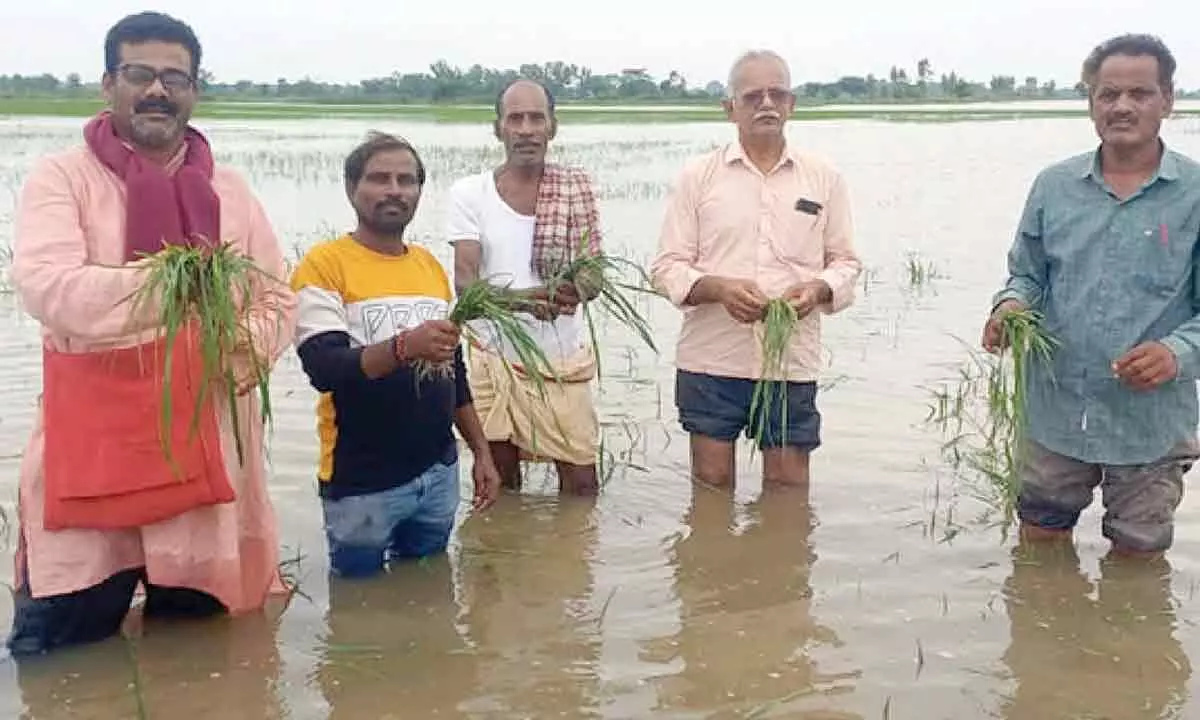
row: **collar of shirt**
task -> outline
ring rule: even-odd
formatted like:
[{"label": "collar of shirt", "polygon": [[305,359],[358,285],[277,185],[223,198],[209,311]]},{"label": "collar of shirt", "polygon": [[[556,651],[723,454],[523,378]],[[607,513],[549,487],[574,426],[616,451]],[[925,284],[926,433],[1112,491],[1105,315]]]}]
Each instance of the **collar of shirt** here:
[{"label": "collar of shirt", "polygon": [[[726,164],[732,164],[740,162],[748,168],[757,173],[762,173],[750,159],[740,141],[735,141],[728,144],[724,152],[724,160]],[[766,175],[770,175],[787,166],[800,163],[800,158],[786,142],[779,160]]]},{"label": "collar of shirt", "polygon": [[[1160,140],[1161,152],[1159,166],[1155,173],[1144,185],[1143,189],[1150,187],[1159,181],[1170,182],[1178,180],[1180,173],[1180,161],[1177,153]],[[1097,147],[1090,155],[1090,161],[1083,168],[1080,175],[1082,179],[1089,180],[1107,188],[1103,175],[1101,166],[1102,154],[1101,156],[1102,145]]]}]

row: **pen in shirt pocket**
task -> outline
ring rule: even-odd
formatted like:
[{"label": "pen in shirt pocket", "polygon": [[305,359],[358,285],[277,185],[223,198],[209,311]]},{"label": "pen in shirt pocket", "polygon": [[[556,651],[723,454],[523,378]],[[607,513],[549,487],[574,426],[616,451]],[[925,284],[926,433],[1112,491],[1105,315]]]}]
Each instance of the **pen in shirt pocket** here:
[{"label": "pen in shirt pocket", "polygon": [[795,204],[795,210],[809,215],[816,216],[820,213],[823,208],[821,204],[815,201],[804,198],[799,198]]}]

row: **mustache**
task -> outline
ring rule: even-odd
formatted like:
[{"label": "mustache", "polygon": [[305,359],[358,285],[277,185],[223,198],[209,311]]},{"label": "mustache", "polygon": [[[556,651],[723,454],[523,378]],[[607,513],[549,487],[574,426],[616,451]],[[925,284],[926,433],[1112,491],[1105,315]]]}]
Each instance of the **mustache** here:
[{"label": "mustache", "polygon": [[403,212],[407,212],[409,209],[409,205],[403,201],[395,200],[386,200],[377,204],[375,210],[380,211],[390,208],[395,208]]},{"label": "mustache", "polygon": [[158,99],[148,99],[140,102],[135,106],[134,111],[137,114],[150,113],[161,113],[169,115],[173,117],[178,114],[178,107],[173,103],[166,100]]}]

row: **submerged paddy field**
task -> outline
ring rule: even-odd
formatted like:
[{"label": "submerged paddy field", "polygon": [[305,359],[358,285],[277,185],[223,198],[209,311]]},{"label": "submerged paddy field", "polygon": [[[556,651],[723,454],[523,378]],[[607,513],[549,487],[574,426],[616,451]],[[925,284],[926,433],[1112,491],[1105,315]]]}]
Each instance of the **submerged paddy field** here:
[{"label": "submerged paddy field", "polygon": [[[533,469],[521,496],[504,496],[490,513],[464,516],[447,557],[400,568],[383,579],[359,583],[329,580],[316,489],[315,395],[290,351],[272,375],[271,480],[287,571],[302,591],[262,616],[164,627],[130,616],[126,638],[24,668],[0,658],[0,717],[37,718],[176,718],[799,718],[807,720],[948,719],[1187,718],[1200,716],[1191,657],[1200,656],[1200,504],[1185,494],[1169,564],[1137,569],[1105,563],[1098,501],[1081,520],[1076,552],[1027,555],[981,518],[988,509],[943,451],[944,436],[926,423],[940,388],[956,378],[979,334],[1031,179],[1045,164],[1095,146],[1087,117],[1015,116],[898,123],[871,115],[818,117],[789,126],[791,140],[842,169],[853,199],[858,248],[866,265],[853,308],[823,320],[825,369],[818,401],[825,423],[807,497],[761,495],[759,458],[740,446],[741,482],[733,498],[691,489],[686,438],[675,420],[672,358],[680,314],[659,298],[637,297],[662,354],[658,356],[618,322],[599,317],[604,378],[596,397],[604,434],[604,493],[594,502],[558,498],[549,475]],[[451,251],[442,234],[449,183],[500,161],[486,107],[437,123],[390,108],[331,116],[227,114],[212,105],[196,122],[209,133],[218,159],[240,168],[262,199],[288,256],[353,225],[341,180],[343,156],[372,128],[403,134],[422,152],[431,176],[410,235],[450,267]],[[555,155],[592,171],[610,251],[646,266],[654,253],[666,190],[683,162],[734,137],[717,110],[670,123],[629,119],[624,108],[578,116],[564,109]],[[39,331],[5,285],[15,205],[24,175],[38,155],[78,142],[83,107],[74,113],[22,113],[1,102],[0,177],[0,580],[9,581],[17,473],[40,393]],[[1183,115],[1166,124],[1167,142],[1200,158],[1200,118]],[[0,591],[0,634],[8,630],[12,602]]]}]

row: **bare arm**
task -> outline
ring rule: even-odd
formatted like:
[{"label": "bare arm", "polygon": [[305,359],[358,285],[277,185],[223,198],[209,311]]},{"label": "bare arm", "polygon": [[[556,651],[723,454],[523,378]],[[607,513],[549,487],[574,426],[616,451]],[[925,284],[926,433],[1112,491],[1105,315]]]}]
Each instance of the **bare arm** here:
[{"label": "bare arm", "polygon": [[461,293],[465,287],[479,279],[482,260],[482,246],[478,240],[458,240],[454,245],[454,283],[456,292]]},{"label": "bare arm", "polygon": [[479,417],[472,401],[466,404],[459,406],[455,411],[455,425],[471,452],[478,457],[489,456],[490,448]]},{"label": "bare arm", "polygon": [[[456,293],[461,294],[466,287],[480,279],[482,262],[482,247],[478,240],[459,239],[454,244],[454,284]],[[548,300],[549,293],[547,288],[540,287],[526,290],[514,290],[509,292],[517,301],[514,306],[516,310],[529,313],[543,320],[552,319],[554,314]]]},{"label": "bare arm", "polygon": [[478,511],[486,509],[494,503],[499,492],[500,476],[495,466],[490,447],[473,403],[469,401],[455,410],[455,425],[474,456],[474,465],[472,472],[474,489],[473,508]]}]

